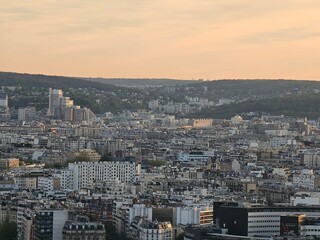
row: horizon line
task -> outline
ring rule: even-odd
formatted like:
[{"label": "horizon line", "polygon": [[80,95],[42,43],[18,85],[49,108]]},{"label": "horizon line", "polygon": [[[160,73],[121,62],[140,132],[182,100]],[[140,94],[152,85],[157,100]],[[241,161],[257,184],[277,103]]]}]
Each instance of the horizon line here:
[{"label": "horizon line", "polygon": [[194,78],[190,79],[184,79],[165,77],[150,77],[152,78],[144,77],[145,78],[139,77],[100,77],[102,76],[96,77],[72,76],[64,75],[49,74],[41,73],[19,72],[9,71],[1,71],[0,69],[0,73],[19,74],[24,75],[22,74],[29,75],[41,76],[54,77],[77,78],[80,79],[99,79],[112,80],[110,79],[119,80],[158,80],[179,81],[200,81],[204,82],[219,81],[246,81],[244,80],[251,81],[260,81],[258,80],[276,81],[319,81],[320,79],[299,79],[277,78],[229,78],[209,79],[205,79],[201,78],[195,79]]}]

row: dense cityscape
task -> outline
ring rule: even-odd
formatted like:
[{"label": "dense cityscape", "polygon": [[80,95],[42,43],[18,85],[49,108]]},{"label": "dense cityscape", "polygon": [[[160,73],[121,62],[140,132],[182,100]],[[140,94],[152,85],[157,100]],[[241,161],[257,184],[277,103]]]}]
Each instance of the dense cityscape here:
[{"label": "dense cityscape", "polygon": [[[12,235],[12,239],[55,239],[60,240],[91,239],[163,239],[167,240],[182,239],[315,239],[320,236],[320,185],[319,168],[320,164],[319,121],[281,115],[248,113],[234,116],[229,119],[195,118],[180,117],[190,111],[190,102],[160,106],[161,98],[150,100],[146,109],[129,110],[113,113],[96,114],[85,106],[80,106],[61,89],[47,88],[45,109],[28,106],[10,109],[10,100],[6,91],[14,90],[17,86],[5,86],[0,93],[0,138],[1,158],[0,195],[1,199],[0,220],[0,236]],[[201,101],[191,97],[187,100],[196,102],[195,106],[226,106],[235,100]],[[208,90],[202,86],[202,92]]]},{"label": "dense cityscape", "polygon": [[0,240],[320,240],[320,6],[320,0],[218,0],[89,0],[27,0],[9,0],[0,3]]}]

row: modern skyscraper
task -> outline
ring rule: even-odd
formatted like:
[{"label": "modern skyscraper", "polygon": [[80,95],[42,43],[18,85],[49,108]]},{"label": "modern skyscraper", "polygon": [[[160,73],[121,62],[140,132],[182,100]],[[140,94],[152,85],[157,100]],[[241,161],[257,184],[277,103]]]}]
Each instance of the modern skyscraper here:
[{"label": "modern skyscraper", "polygon": [[50,116],[54,116],[60,118],[62,118],[65,113],[65,110],[69,108],[73,107],[73,100],[70,99],[70,97],[64,97],[63,95],[63,91],[60,89],[53,89],[49,88],[49,103],[47,115]]},{"label": "modern skyscraper", "polygon": [[49,88],[49,96],[48,94],[49,98],[49,104],[47,114],[49,116],[53,115],[52,110],[52,88]]},{"label": "modern skyscraper", "polygon": [[48,115],[53,116],[58,116],[60,111],[59,112],[60,106],[60,100],[63,96],[63,91],[60,89],[55,89],[49,88],[49,102]]},{"label": "modern skyscraper", "polygon": [[61,99],[63,96],[63,91],[60,89],[53,89],[52,92],[52,101],[51,99],[53,113],[56,115],[59,113],[60,107]]},{"label": "modern skyscraper", "polygon": [[71,97],[64,97],[63,95],[63,91],[60,89],[53,89],[49,88],[49,103],[47,115],[50,116],[67,121],[79,122],[86,121],[91,121],[95,118],[95,114],[88,108],[84,107],[85,108],[81,108],[80,106],[74,106],[74,102],[69,98]]}]

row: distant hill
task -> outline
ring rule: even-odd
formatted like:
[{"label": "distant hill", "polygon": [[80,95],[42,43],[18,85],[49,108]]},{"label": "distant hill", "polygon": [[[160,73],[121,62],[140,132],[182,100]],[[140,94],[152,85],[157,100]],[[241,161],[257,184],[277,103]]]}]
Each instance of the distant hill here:
[{"label": "distant hill", "polygon": [[292,95],[280,97],[266,98],[261,99],[244,101],[244,102],[228,104],[213,108],[214,109],[204,109],[191,115],[194,116],[206,118],[229,119],[237,114],[241,115],[252,112],[260,114],[263,113],[268,113],[274,115],[283,115],[288,116],[299,117],[304,118],[305,117],[316,120],[320,117],[320,93],[311,93],[307,94]]},{"label": "distant hill", "polygon": [[224,98],[229,98],[235,100],[237,103],[230,104],[202,110],[192,115],[196,116],[218,118],[229,118],[237,114],[252,112],[267,113],[278,115],[285,115],[299,117],[306,117],[316,119],[320,116],[320,108],[319,104],[320,98],[320,81],[296,80],[285,80],[280,79],[276,80],[228,80],[208,81],[190,84],[189,87],[197,89],[206,87],[207,92],[202,94],[213,100]]},{"label": "distant hill", "polygon": [[148,86],[152,87],[171,86],[181,86],[195,83],[198,81],[192,80],[184,80],[168,79],[162,78],[142,79],[132,78],[128,79],[118,78],[84,78],[85,80],[98,82],[103,83],[112,84],[112,85],[128,87],[143,87]]},{"label": "distant hill", "polygon": [[20,86],[21,89],[12,91],[8,89],[7,91],[9,96],[9,106],[15,108],[30,106],[34,106],[39,110],[48,106],[48,93],[49,87],[54,88],[62,88],[66,95],[72,98],[75,104],[90,108],[96,113],[103,113],[107,111],[113,111],[111,112],[121,111],[125,109],[130,110],[145,108],[144,94],[141,90],[115,86],[110,84],[88,81],[80,78],[56,76],[52,76],[31,74],[27,74],[4,72],[0,72],[0,86]]},{"label": "distant hill", "polygon": [[214,95],[219,98],[223,97],[234,98],[243,98],[244,95],[249,98],[274,97],[280,95],[284,95],[288,93],[294,93],[301,92],[312,91],[317,89],[320,90],[320,81],[294,80],[285,80],[279,79],[277,80],[226,80],[206,81],[195,83],[188,85],[189,87],[200,88],[206,87],[208,92],[212,96]]},{"label": "distant hill", "polygon": [[104,84],[97,82],[91,82],[80,78],[70,77],[56,76],[52,76],[37,74],[14,73],[12,72],[0,72],[0,86],[22,86],[27,87],[60,88],[74,88],[72,87],[81,88],[99,88],[111,90],[110,89],[118,90],[119,87],[108,84]]},{"label": "distant hill", "polygon": [[82,87],[91,87],[100,86],[103,84],[118,86],[127,87],[158,86],[181,86],[199,82],[194,80],[181,80],[161,78],[149,79],[130,78],[126,79],[122,78],[92,78],[70,77],[49,75],[37,74],[18,73],[10,72],[0,72],[0,81],[1,85],[11,86],[16,85],[22,85],[35,86],[35,84],[42,87],[67,88],[74,86],[73,84],[77,83],[77,86]]},{"label": "distant hill", "polygon": [[[17,108],[29,105],[41,109],[47,107],[48,95],[48,87],[61,88],[69,96],[74,100],[75,104],[91,108],[96,113],[103,113],[107,111],[116,112],[125,110],[146,109],[149,101],[155,99],[160,99],[160,104],[166,104],[170,102],[187,102],[186,97],[191,97],[195,99],[206,100],[216,102],[222,99],[226,98],[236,102],[231,104],[202,110],[190,115],[196,117],[229,118],[237,114],[252,112],[264,112],[277,115],[281,114],[293,116],[313,118],[314,119],[320,117],[320,81],[286,80],[227,80],[205,81],[194,81],[167,79],[92,79],[69,77],[40,75],[5,72],[0,72],[0,86],[21,86],[20,91],[8,90],[9,98],[9,106]],[[158,88],[143,90],[125,87],[122,86],[140,86],[140,84],[144,86],[149,85],[157,86]],[[122,87],[116,86],[110,83],[116,83]],[[167,86],[176,86],[169,90]]]}]

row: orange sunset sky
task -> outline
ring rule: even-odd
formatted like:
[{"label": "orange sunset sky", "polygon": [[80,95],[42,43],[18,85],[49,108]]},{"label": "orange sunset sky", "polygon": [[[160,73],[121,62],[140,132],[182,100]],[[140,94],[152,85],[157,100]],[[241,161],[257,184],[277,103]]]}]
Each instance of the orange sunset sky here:
[{"label": "orange sunset sky", "polygon": [[149,78],[163,77],[183,79],[259,78],[320,79],[320,0],[315,0],[0,0],[0,71],[9,71],[71,76]]}]

